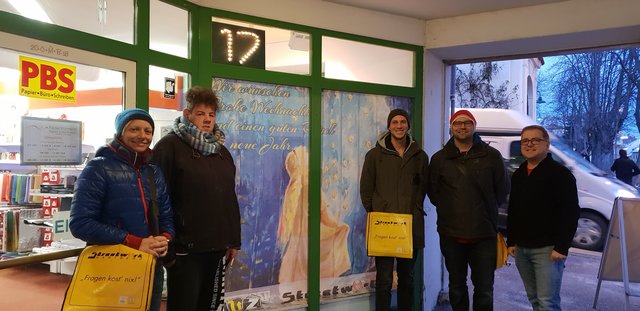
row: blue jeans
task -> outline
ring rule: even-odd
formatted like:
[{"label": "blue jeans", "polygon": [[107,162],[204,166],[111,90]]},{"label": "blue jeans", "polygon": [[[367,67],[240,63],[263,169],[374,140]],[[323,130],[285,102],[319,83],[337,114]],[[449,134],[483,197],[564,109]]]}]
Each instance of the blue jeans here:
[{"label": "blue jeans", "polygon": [[414,267],[417,257],[418,249],[414,249],[413,258],[409,259],[390,257],[375,257],[376,269],[376,285],[375,302],[377,311],[383,311],[390,310],[391,302],[391,292],[393,280],[393,274],[394,260],[396,263],[396,267],[398,279],[397,300],[398,307],[397,310],[404,311],[408,311],[412,310],[413,303],[414,279]]},{"label": "blue jeans", "polygon": [[460,243],[455,240],[440,236],[440,247],[445,260],[445,264],[449,274],[449,298],[453,311],[469,311],[469,300],[467,282],[467,273],[469,266],[471,269],[471,280],[474,286],[473,303],[473,311],[489,311],[493,310],[493,295],[494,273],[496,266],[496,241],[495,237],[485,239],[472,243]]},{"label": "blue jeans", "polygon": [[550,258],[553,246],[547,246],[539,248],[532,248],[516,247],[516,254],[515,259],[517,268],[523,281],[527,296],[532,306],[534,311],[553,310],[561,310],[561,304],[560,292],[565,260],[557,261],[552,261]]},{"label": "blue jeans", "polygon": [[161,306],[162,295],[164,279],[164,270],[162,265],[162,261],[158,259],[156,263],[152,293],[151,301],[150,306],[150,311],[159,311]]}]

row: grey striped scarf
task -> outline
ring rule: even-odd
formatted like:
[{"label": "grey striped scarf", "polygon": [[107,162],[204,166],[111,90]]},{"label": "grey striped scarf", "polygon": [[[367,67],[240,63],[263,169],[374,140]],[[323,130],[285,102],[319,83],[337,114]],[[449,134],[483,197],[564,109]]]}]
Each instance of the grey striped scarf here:
[{"label": "grey striped scarf", "polygon": [[217,124],[214,125],[214,129],[212,133],[206,133],[199,130],[196,126],[183,116],[176,118],[173,124],[172,131],[185,142],[205,156],[212,154],[218,153],[225,140],[225,136]]}]

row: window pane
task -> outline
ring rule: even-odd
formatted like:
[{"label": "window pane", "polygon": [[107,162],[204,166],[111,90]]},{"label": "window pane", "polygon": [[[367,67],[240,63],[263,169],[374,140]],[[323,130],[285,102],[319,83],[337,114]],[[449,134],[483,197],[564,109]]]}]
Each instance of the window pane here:
[{"label": "window pane", "polygon": [[165,3],[158,0],[152,0],[150,3],[150,49],[185,58],[189,57],[188,43],[189,31],[189,12],[174,6]]},{"label": "window pane", "polygon": [[328,37],[322,37],[322,46],[323,75],[327,78],[402,86],[410,87],[414,86],[414,51],[393,48],[347,40]]},{"label": "window pane", "polygon": [[386,130],[387,116],[392,109],[401,108],[411,112],[409,98],[325,90],[322,95],[322,116],[321,211],[320,264],[321,289],[338,288],[339,296],[332,293],[320,296],[323,303],[341,297],[371,293],[375,288],[375,270],[372,266],[372,258],[367,256],[365,227],[367,214],[361,202],[359,190],[360,177],[365,154],[376,145],[377,137]]},{"label": "window pane", "polygon": [[157,142],[162,136],[168,133],[175,118],[182,115],[182,111],[186,105],[184,96],[190,83],[188,74],[174,70],[153,66],[149,66],[149,111],[155,123],[155,129],[153,143]]},{"label": "window pane", "polygon": [[[310,74],[309,58],[310,38],[309,34],[290,30],[246,23],[218,18],[212,18],[213,22],[221,23],[265,31],[265,70],[307,75]],[[214,51],[217,49],[227,50],[228,46],[213,46]],[[212,36],[219,36],[225,34],[215,33]],[[236,55],[242,53],[242,51],[236,51]],[[233,61],[239,56],[234,56]]]},{"label": "window pane", "polygon": [[[0,48],[0,58],[2,62],[0,66],[0,102],[5,103],[0,110],[0,145],[21,145],[20,125],[22,116],[28,116],[42,118],[63,119],[79,121],[83,122],[83,132],[82,137],[83,149],[90,152],[105,144],[114,134],[114,121],[116,114],[122,110],[124,97],[124,76],[122,72],[76,63],[65,60],[63,61]],[[76,71],[75,92],[75,101],[71,102],[22,96],[19,91],[21,78],[19,60],[20,56],[70,66],[75,66]],[[30,169],[16,166],[7,168],[0,165],[0,170],[5,169],[17,172],[23,169]]]},{"label": "window pane", "polygon": [[236,186],[242,221],[242,248],[235,259],[241,263],[231,266],[225,280],[225,297],[238,301],[261,302],[262,308],[269,309],[291,306],[301,307],[307,303],[304,295],[297,295],[298,291],[305,294],[307,286],[308,192],[308,154],[309,138],[307,129],[309,118],[309,89],[301,87],[216,78],[213,82],[213,88],[221,100],[216,122],[225,133],[225,146],[231,151],[237,171]]},{"label": "window pane", "polygon": [[133,43],[134,1],[130,0],[109,1],[105,0],[90,1],[84,0],[26,0],[14,1],[18,6],[14,7],[8,0],[0,0],[0,10],[77,30],[127,43]]}]

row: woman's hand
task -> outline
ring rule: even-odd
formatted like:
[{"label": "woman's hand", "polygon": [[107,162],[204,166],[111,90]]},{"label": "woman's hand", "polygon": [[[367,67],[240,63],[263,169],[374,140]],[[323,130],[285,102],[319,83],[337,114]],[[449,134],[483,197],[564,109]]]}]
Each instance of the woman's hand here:
[{"label": "woman's hand", "polygon": [[228,248],[226,254],[227,270],[232,265],[237,254],[238,250],[234,248]]},{"label": "woman's hand", "polygon": [[169,240],[164,236],[150,236],[142,240],[139,250],[153,255],[157,257],[161,257],[165,256],[168,250],[168,244]]}]

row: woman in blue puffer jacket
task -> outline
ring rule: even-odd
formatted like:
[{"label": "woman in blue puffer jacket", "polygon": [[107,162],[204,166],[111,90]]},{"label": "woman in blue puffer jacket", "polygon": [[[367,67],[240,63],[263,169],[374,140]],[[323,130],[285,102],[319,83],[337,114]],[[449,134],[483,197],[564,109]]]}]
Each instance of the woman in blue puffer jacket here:
[{"label": "woman in blue puffer jacket", "polygon": [[[90,161],[80,175],[76,183],[72,202],[69,227],[74,236],[91,244],[123,244],[162,258],[167,254],[168,244],[174,235],[173,217],[165,181],[159,168],[146,162],[151,156],[150,146],[154,128],[154,123],[151,117],[146,111],[139,109],[127,109],[117,115],[115,120],[116,134],[110,143],[98,149],[95,158]],[[155,273],[151,310],[160,310],[164,273],[159,259]],[[150,185],[150,178],[154,181],[156,186],[158,213],[156,218],[151,212],[152,189]]]}]

